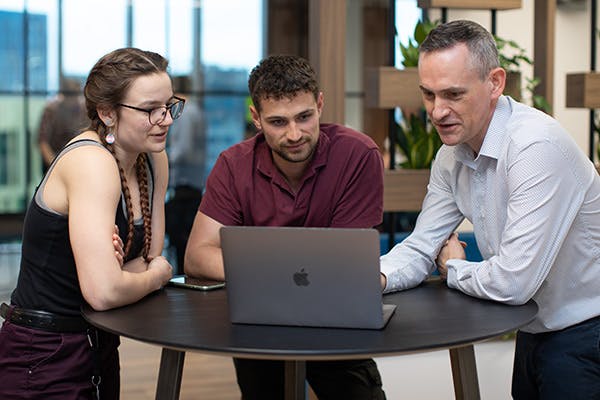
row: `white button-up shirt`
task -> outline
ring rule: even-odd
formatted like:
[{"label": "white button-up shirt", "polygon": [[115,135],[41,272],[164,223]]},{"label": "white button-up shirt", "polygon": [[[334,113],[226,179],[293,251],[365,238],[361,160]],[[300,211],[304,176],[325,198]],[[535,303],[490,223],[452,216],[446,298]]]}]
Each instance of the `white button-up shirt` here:
[{"label": "white button-up shirt", "polygon": [[414,287],[435,270],[435,260],[444,242],[465,218],[472,223],[476,240],[484,261],[476,262],[454,259],[448,260],[448,286],[473,296],[513,304],[522,304],[533,298],[539,306],[539,312],[535,320],[522,330],[535,333],[561,329],[600,314],[600,177],[592,164],[566,131],[553,118],[502,95],[499,100],[479,154],[475,156],[467,145],[442,146],[433,165],[427,194],[413,233],[381,258],[381,271],[387,278],[386,292]]}]

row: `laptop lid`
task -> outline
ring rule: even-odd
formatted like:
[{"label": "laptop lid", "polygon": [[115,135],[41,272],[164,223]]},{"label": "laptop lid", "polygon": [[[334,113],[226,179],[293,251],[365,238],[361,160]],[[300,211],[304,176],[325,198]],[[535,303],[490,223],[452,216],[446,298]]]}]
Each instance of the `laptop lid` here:
[{"label": "laptop lid", "polygon": [[220,233],[231,322],[237,323],[379,329],[384,327],[396,306],[386,307],[386,316],[383,310],[379,266],[379,233],[372,229],[282,227],[257,227],[227,226],[221,228]]}]

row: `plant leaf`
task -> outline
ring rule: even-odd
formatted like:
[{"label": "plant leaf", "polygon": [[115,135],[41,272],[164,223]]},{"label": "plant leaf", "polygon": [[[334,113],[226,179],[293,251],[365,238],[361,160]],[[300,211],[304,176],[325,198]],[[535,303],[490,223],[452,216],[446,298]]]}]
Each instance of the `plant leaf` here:
[{"label": "plant leaf", "polygon": [[420,113],[404,116],[402,121],[397,127],[397,142],[399,150],[404,156],[406,161],[401,164],[401,167],[417,169],[430,168],[435,155],[442,144],[441,140],[434,127],[426,123],[424,109]]}]

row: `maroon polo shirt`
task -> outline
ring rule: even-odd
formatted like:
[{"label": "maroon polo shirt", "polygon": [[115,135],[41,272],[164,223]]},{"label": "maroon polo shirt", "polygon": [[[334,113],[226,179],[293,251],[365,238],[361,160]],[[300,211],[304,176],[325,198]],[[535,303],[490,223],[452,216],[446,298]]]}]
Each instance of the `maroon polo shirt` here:
[{"label": "maroon polo shirt", "polygon": [[381,224],[383,209],[383,162],[377,146],[367,135],[343,126],[332,124],[321,124],[318,144],[312,160],[305,172],[298,193],[294,193],[273,162],[271,151],[262,133],[233,146],[221,153],[208,178],[205,192],[199,210],[223,225],[333,227],[369,228]]}]

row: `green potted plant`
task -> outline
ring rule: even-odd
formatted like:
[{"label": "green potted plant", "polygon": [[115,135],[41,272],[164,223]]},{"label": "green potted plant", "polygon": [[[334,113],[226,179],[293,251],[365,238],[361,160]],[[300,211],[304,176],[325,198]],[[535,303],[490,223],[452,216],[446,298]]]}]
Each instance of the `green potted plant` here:
[{"label": "green potted plant", "polygon": [[[442,143],[434,127],[427,123],[426,115],[421,100],[418,107],[408,107],[404,104],[400,105],[403,118],[396,126],[395,136],[399,151],[402,153],[404,159],[398,166],[409,169],[429,169],[436,153]],[[409,39],[406,45],[400,43],[400,51],[403,57],[402,65],[409,71],[414,70],[415,81],[414,86],[418,88],[418,76],[416,72],[419,55],[419,47],[431,30],[438,25],[440,21],[429,21],[418,21],[414,28],[413,37]]]},{"label": "green potted plant", "polygon": [[402,65],[406,68],[417,67],[419,54],[419,47],[431,30],[439,24],[439,21],[429,21],[418,21],[414,29],[413,38],[409,38],[407,45],[400,43],[400,51],[403,57]]},{"label": "green potted plant", "polygon": [[403,168],[418,169],[429,169],[437,151],[441,147],[442,143],[437,132],[433,126],[427,122],[425,117],[422,112],[418,114],[413,113],[406,116],[401,121],[396,127],[396,140],[398,147],[405,159],[398,165]]}]

